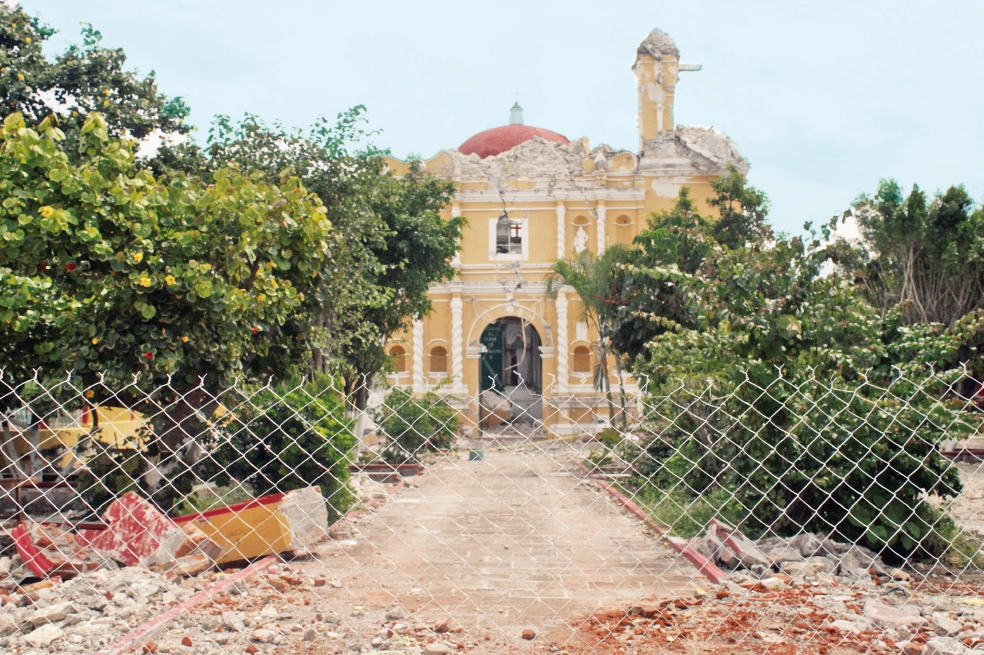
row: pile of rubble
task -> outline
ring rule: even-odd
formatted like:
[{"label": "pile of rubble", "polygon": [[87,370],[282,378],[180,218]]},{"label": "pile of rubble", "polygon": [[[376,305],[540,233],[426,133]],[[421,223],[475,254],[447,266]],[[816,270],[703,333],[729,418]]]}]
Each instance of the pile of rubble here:
[{"label": "pile of rubble", "polygon": [[[17,652],[21,649],[49,649],[45,652],[88,652],[174,608],[184,611],[179,604],[220,574],[210,572],[218,566],[283,553],[302,555],[328,535],[326,502],[316,486],[184,516],[169,518],[135,493],[128,493],[110,504],[101,517],[103,523],[75,527],[24,521],[9,530],[17,553],[0,558],[0,652]],[[212,640],[217,644],[229,642],[229,635]],[[222,587],[213,587],[206,596],[220,592]],[[268,557],[260,563],[268,567],[274,560]],[[200,605],[207,598],[195,598],[193,605]],[[181,627],[167,634],[182,633]]]},{"label": "pile of rubble", "polygon": [[746,569],[761,577],[774,570],[795,577],[811,576],[819,573],[857,578],[872,574],[883,576],[887,575],[886,567],[879,556],[871,550],[860,545],[835,542],[821,535],[803,533],[789,539],[770,537],[754,541],[748,539],[736,529],[717,519],[712,519],[705,536],[689,540],[689,546],[725,570]]},{"label": "pile of rubble", "polygon": [[685,653],[776,653],[780,655],[811,652],[826,655],[852,653],[923,655],[973,655],[984,653],[984,598],[976,593],[977,589],[955,589],[952,584],[937,586],[896,568],[882,575],[845,569],[846,576],[818,569],[802,568],[796,576],[777,572],[763,579],[742,570],[731,573],[725,583],[697,591],[696,597],[666,599],[652,604],[595,613],[571,624],[580,638],[560,646],[569,652],[598,654],[659,651],[666,648]]},{"label": "pile of rubble", "polygon": [[387,499],[387,492],[391,485],[373,480],[366,472],[359,472],[351,474],[348,485],[351,492],[358,500],[362,505],[371,506],[383,502]]},{"label": "pile of rubble", "polygon": [[886,565],[876,553],[860,545],[839,543],[816,534],[801,534],[789,539],[771,537],[752,541],[724,522],[714,519],[703,536],[689,540],[686,545],[722,569],[722,582],[689,598],[673,598],[634,607],[594,613],[573,624],[580,638],[569,644],[558,645],[571,652],[599,654],[658,651],[667,648],[686,653],[745,653],[766,651],[781,655],[808,652],[830,655],[836,653],[902,653],[906,655],[984,655],[984,585],[965,582],[969,577],[942,575],[936,580]]},{"label": "pile of rubble", "polygon": [[194,586],[180,583],[179,579],[139,567],[127,567],[116,570],[101,569],[84,573],[64,582],[45,581],[18,588],[18,592],[3,595],[0,611],[0,651],[11,654],[29,651],[48,653],[90,653],[194,594]]}]

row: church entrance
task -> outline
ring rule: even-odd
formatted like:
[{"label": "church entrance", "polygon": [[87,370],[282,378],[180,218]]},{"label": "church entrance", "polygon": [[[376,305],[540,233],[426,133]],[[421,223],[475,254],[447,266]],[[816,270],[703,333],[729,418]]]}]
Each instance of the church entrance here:
[{"label": "church entrance", "polygon": [[516,317],[503,317],[488,325],[481,336],[480,382],[482,419],[483,428],[506,423],[532,423],[542,421],[542,362],[540,349],[541,343],[540,337],[534,326],[526,320]]}]

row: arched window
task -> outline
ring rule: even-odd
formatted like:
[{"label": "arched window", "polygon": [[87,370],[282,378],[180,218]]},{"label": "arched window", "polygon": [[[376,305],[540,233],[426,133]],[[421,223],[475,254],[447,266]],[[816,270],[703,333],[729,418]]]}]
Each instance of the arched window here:
[{"label": "arched window", "polygon": [[395,346],[390,349],[389,353],[394,369],[398,373],[404,373],[407,371],[406,352],[402,346]]},{"label": "arched window", "polygon": [[430,356],[429,369],[432,374],[436,373],[445,374],[448,372],[448,352],[443,346],[436,346],[430,350]]},{"label": "arched window", "polygon": [[588,347],[581,345],[583,346],[578,346],[573,349],[572,366],[573,373],[591,373],[591,362],[590,351]]}]

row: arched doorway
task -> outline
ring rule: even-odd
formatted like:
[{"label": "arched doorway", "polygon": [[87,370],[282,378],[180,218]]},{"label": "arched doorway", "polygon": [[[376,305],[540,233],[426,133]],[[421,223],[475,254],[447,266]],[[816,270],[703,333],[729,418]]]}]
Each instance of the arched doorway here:
[{"label": "arched doorway", "polygon": [[[536,329],[529,321],[513,316],[498,319],[487,326],[481,335],[480,386],[482,401],[483,415],[505,421],[504,399],[508,399],[508,421],[514,423],[530,423],[542,420],[542,376],[541,339]],[[491,421],[483,419],[485,425],[490,425]]]}]

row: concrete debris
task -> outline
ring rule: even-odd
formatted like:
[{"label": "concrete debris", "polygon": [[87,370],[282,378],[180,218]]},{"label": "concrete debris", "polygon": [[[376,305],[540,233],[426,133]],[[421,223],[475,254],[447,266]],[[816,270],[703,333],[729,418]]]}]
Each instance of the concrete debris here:
[{"label": "concrete debris", "polygon": [[[366,472],[359,472],[351,474],[348,485],[353,495],[363,504],[371,504],[374,502],[382,502],[386,500],[387,496],[387,491],[390,485],[373,480]],[[340,538],[333,535],[332,538]]]},{"label": "concrete debris", "polygon": [[[272,495],[195,514],[176,517],[172,520],[180,527],[192,525],[206,535],[218,548],[221,554],[216,561],[221,564],[243,560],[260,558],[267,555],[288,552],[303,554],[320,541],[328,537],[328,519],[327,504],[318,487],[314,486]],[[201,548],[202,555],[208,552]]]},{"label": "concrete debris", "polygon": [[881,628],[893,628],[897,629],[901,626],[912,627],[920,627],[926,624],[927,620],[916,611],[910,608],[900,607],[893,607],[880,600],[871,598],[866,601],[863,608],[863,614]]},{"label": "concrete debris", "polygon": [[79,543],[73,535],[54,525],[44,525],[36,523],[22,523],[11,531],[18,554],[25,567],[38,577],[57,576],[69,578],[85,571],[93,570],[99,567],[102,559]]},{"label": "concrete debris", "polygon": [[290,537],[289,550],[296,555],[309,552],[310,548],[328,537],[328,513],[327,504],[318,487],[308,487],[287,492],[279,506],[279,513],[286,521],[290,528]]},{"label": "concrete debris", "polygon": [[465,155],[455,150],[443,150],[428,162],[428,172],[440,176],[486,181],[493,189],[503,193],[521,180],[532,182],[534,192],[550,193],[555,190],[593,192],[595,184],[594,176],[616,170],[628,172],[658,169],[660,176],[668,179],[695,174],[726,174],[730,164],[746,174],[749,166],[730,137],[709,128],[677,126],[673,129],[660,132],[656,138],[645,141],[641,158],[635,153],[614,150],[603,145],[589,151],[585,140],[575,140],[568,144],[547,141],[539,137],[534,137],[500,154],[482,159],[477,154]]},{"label": "concrete debris", "polygon": [[752,542],[738,530],[717,519],[713,519],[705,536],[690,540],[691,547],[725,570],[746,569],[755,573],[760,577],[768,577],[775,571],[797,578],[811,579],[821,574],[834,574],[858,580],[874,575],[903,580],[908,575],[897,569],[887,569],[878,555],[869,549],[855,544],[836,543],[819,535],[801,534],[788,539],[773,536]]},{"label": "concrete debris", "polygon": [[780,584],[773,584],[775,578],[760,580],[745,570],[734,571],[724,583],[710,587],[702,597],[682,596],[654,600],[651,606],[627,606],[623,609],[601,611],[568,623],[581,633],[584,649],[571,649],[577,653],[613,653],[632,652],[678,652],[694,655],[712,653],[778,652],[783,653],[840,653],[859,652],[871,655],[980,655],[984,650],[984,610],[980,609],[977,584],[957,587],[970,596],[951,595],[942,592],[955,589],[951,578],[939,583],[926,579],[915,582],[886,579],[880,583],[821,572],[812,579],[792,577]]},{"label": "concrete debris", "polygon": [[480,397],[480,401],[483,412],[481,424],[484,427],[492,427],[506,423],[511,421],[513,413],[513,406],[511,400],[507,397],[493,390],[486,390],[481,393]]},{"label": "concrete debris", "polygon": [[959,634],[963,628],[963,623],[955,620],[944,614],[940,614],[933,617],[932,625],[935,630],[937,635],[945,637],[948,636],[955,636]]},{"label": "concrete debris", "polygon": [[169,535],[179,529],[172,520],[165,516],[151,504],[134,492],[129,492],[112,502],[101,517],[108,527],[104,530],[80,530],[77,534],[77,540],[92,550],[111,558],[125,566],[133,566],[155,554],[162,542]]},{"label": "concrete debris", "polygon": [[397,621],[404,620],[407,615],[406,611],[401,605],[395,605],[387,609],[385,616],[386,620]]},{"label": "concrete debris", "polygon": [[139,566],[111,570],[102,569],[83,573],[70,580],[34,591],[9,595],[0,611],[0,651],[14,653],[27,646],[49,653],[92,652],[136,626],[160,614],[195,593],[194,589],[182,588],[173,575],[168,577]]},{"label": "concrete debris", "polygon": [[751,568],[756,565],[764,567],[771,567],[773,562],[755,543],[748,539],[737,530],[717,519],[712,519],[711,526],[715,531],[717,537],[738,559],[740,565],[746,568]]},{"label": "concrete debris", "polygon": [[679,58],[679,51],[672,38],[664,32],[658,29],[654,29],[650,33],[640,45],[638,49],[638,55],[647,54],[653,56],[657,61],[661,61],[664,56],[675,58]]},{"label": "concrete debris", "polygon": [[644,141],[643,156],[639,163],[639,169],[664,168],[671,163],[679,167],[682,161],[687,167],[704,174],[711,174],[726,171],[729,164],[734,166],[740,171],[746,174],[749,169],[749,164],[741,155],[735,143],[724,134],[708,128],[677,125],[673,130],[660,131],[656,138]]},{"label": "concrete debris", "polygon": [[949,637],[935,637],[928,640],[925,647],[922,652],[922,655],[963,655],[970,650],[957,640]]}]

